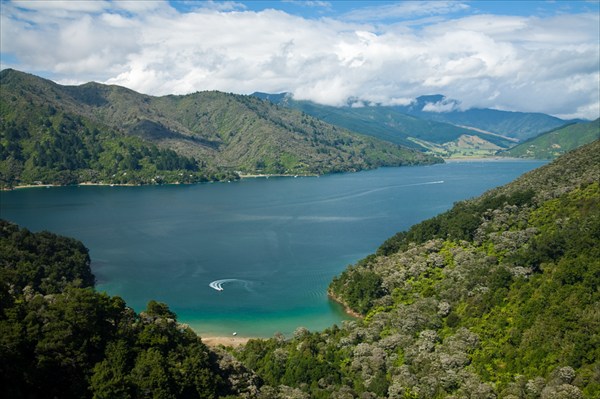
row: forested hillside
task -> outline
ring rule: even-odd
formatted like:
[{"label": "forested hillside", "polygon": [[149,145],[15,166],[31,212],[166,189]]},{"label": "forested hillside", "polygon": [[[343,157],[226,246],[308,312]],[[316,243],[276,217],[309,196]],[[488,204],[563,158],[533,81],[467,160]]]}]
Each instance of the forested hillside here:
[{"label": "forested hillside", "polygon": [[543,159],[552,159],[592,141],[600,139],[600,119],[594,120],[596,121],[576,123],[544,133],[520,144],[506,151],[499,152],[499,155],[505,156],[526,158]]},{"label": "forested hillside", "polygon": [[4,221],[0,225],[0,378],[3,397],[115,398],[140,397],[172,398],[176,397],[307,398],[594,398],[600,396],[600,319],[599,314],[600,244],[600,141],[596,141],[477,199],[461,202],[445,213],[417,225],[387,240],[376,253],[351,267],[331,283],[330,294],[363,317],[316,333],[299,327],[292,338],[277,336],[268,340],[252,340],[242,349],[209,350],[189,328],[180,324],[167,305],[151,301],[146,310],[137,315],[121,298],[95,292],[87,249],[79,242],[44,232],[35,234]]},{"label": "forested hillside", "polygon": [[208,166],[200,160],[179,154],[172,150],[135,136],[124,134],[117,123],[112,127],[84,112],[84,104],[70,98],[60,86],[33,76],[10,70],[0,72],[0,81],[2,88],[0,92],[0,187],[5,188],[25,184],[53,184],[64,185],[84,182],[120,184],[128,183],[135,184],[170,183],[177,182],[186,183],[235,178],[233,173]]},{"label": "forested hillside", "polygon": [[299,327],[289,339],[279,335],[267,340],[255,339],[239,349],[208,349],[190,329],[179,323],[167,305],[151,301],[145,311],[137,314],[120,299],[94,291],[87,250],[80,242],[46,233],[32,233],[7,222],[0,223],[0,375],[3,397],[122,398],[297,398],[508,398],[512,399],[593,398],[600,397],[600,141],[593,142],[480,197],[456,204],[451,210],[395,235],[370,256],[343,272],[330,286],[330,295],[364,317],[315,333]]},{"label": "forested hillside", "polygon": [[0,396],[4,398],[107,398],[213,398],[255,390],[255,377],[229,355],[210,351],[190,328],[177,322],[176,315],[164,304],[150,300],[145,311],[137,314],[120,298],[96,292],[87,249],[78,241],[45,232],[35,234],[0,219]]},{"label": "forested hillside", "polygon": [[300,329],[292,340],[251,341],[237,356],[272,386],[292,386],[300,391],[296,397],[339,398],[443,398],[594,398],[600,396],[600,295],[598,289],[600,281],[600,142],[596,141],[479,198],[458,203],[449,211],[392,237],[374,254],[348,269],[331,283],[330,294],[364,318],[321,332],[310,332]]},{"label": "forested hillside", "polygon": [[534,137],[540,134],[576,121],[565,120],[549,115],[541,113],[503,111],[495,109],[483,108],[474,108],[460,111],[460,102],[446,97],[442,94],[419,96],[411,105],[395,107],[399,111],[425,119],[454,124],[460,126],[468,126],[517,139],[521,141]]},{"label": "forested hillside", "polygon": [[214,92],[204,92],[181,96],[154,97],[140,94],[122,87],[90,83],[79,86],[66,86],[7,68],[0,73],[0,183],[4,188],[20,184],[43,183],[70,184],[79,182],[130,183],[192,182],[235,178],[238,173],[301,174],[317,174],[389,166],[442,162],[420,152],[335,127],[300,112],[278,107],[254,97]]},{"label": "forested hillside", "polygon": [[401,107],[383,106],[375,105],[334,107],[319,104],[309,101],[297,101],[288,93],[279,94],[253,93],[256,97],[266,99],[281,106],[296,109],[335,125],[384,140],[433,152],[439,156],[450,157],[454,155],[491,155],[499,149],[504,149],[513,145],[517,140],[495,134],[491,134],[480,130],[466,128],[448,123],[409,114],[407,110]]},{"label": "forested hillside", "polygon": [[[549,115],[538,113],[510,112],[491,109],[471,109],[463,111],[459,110],[459,102],[440,95],[430,95],[417,97],[413,102],[407,105],[388,106],[365,104],[358,101],[342,107],[327,106],[308,101],[295,100],[290,93],[271,94],[258,92],[253,95],[282,106],[300,110],[332,124],[399,144],[424,149],[443,157],[461,156],[489,156],[514,146],[523,141],[552,130],[559,130],[566,125],[580,121],[567,121]],[[561,154],[577,147],[564,142],[555,144],[563,145],[560,150],[553,149],[553,155]],[[540,159],[547,159],[548,155],[542,150],[536,150],[534,155]],[[578,137],[573,141],[582,145],[591,141]],[[581,136],[580,132],[575,131],[573,135]]]}]

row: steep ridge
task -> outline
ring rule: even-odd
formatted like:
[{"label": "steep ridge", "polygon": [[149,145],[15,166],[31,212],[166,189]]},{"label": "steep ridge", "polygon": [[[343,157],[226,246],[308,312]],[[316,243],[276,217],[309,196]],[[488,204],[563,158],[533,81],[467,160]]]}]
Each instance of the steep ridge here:
[{"label": "steep ridge", "polygon": [[[61,184],[85,181],[101,181],[115,183],[151,183],[160,177],[160,181],[193,181],[234,178],[236,173],[319,174],[377,167],[439,162],[440,160],[419,152],[341,129],[299,112],[279,107],[253,97],[214,92],[204,92],[181,96],[156,97],[140,94],[122,87],[90,83],[79,86],[63,86],[35,76],[8,69],[0,72],[0,109],[2,114],[1,175],[4,185],[31,183],[36,180]],[[173,162],[158,162],[153,155],[158,151]],[[38,148],[35,143],[47,143],[47,148]]]},{"label": "steep ridge", "polygon": [[[565,120],[542,113],[514,112],[483,108],[462,110],[458,101],[449,99],[442,95],[427,95],[418,97],[411,103],[407,105],[387,106],[364,104],[359,101],[349,101],[348,106],[336,107],[323,105],[308,101],[295,100],[290,93],[273,94],[256,92],[253,96],[271,101],[275,104],[297,109],[335,125],[400,144],[425,149],[444,157],[472,155],[493,155],[496,150],[508,149],[525,140],[529,140],[548,131],[554,131],[571,124],[586,122],[581,120]],[[568,146],[562,153],[574,148]]]},{"label": "steep ridge", "polygon": [[500,152],[498,155],[513,157],[543,159],[553,159],[569,151],[591,142],[600,138],[600,118],[594,121],[577,123],[549,131],[526,141],[508,150]]},{"label": "steep ridge", "polygon": [[441,95],[419,96],[414,103],[404,106],[396,106],[397,110],[420,118],[463,126],[467,126],[499,134],[523,141],[537,135],[570,123],[579,122],[565,120],[549,115],[541,113],[521,112],[504,111],[495,109],[479,108],[460,110],[460,102]]},{"label": "steep ridge", "polygon": [[337,107],[323,105],[308,101],[302,101],[294,100],[291,95],[285,93],[279,94],[253,93],[254,96],[265,99],[279,105],[299,110],[329,123],[349,129],[357,132],[404,145],[424,148],[435,151],[440,145],[457,141],[462,137],[477,137],[486,143],[504,148],[508,148],[511,144],[511,140],[497,135],[462,127],[447,123],[430,120],[409,114],[400,107],[366,105]]}]

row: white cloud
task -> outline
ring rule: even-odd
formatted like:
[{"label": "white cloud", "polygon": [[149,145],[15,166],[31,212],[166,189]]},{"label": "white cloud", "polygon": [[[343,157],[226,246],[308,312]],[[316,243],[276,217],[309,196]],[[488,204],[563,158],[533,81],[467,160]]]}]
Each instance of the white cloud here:
[{"label": "white cloud", "polygon": [[[449,18],[447,14],[466,6],[459,2],[429,2],[419,12],[414,3],[402,2],[390,8],[372,7],[371,16],[362,20],[375,20],[381,10],[408,18],[403,23],[370,25],[347,19],[307,19],[271,9],[259,12],[245,11],[242,4],[233,2],[192,3],[204,5],[186,12],[177,11],[166,2],[99,2],[42,2],[3,3],[0,27],[2,53],[18,59],[12,66],[27,71],[48,71],[47,76],[61,82],[80,83],[92,80],[121,85],[149,94],[179,94],[212,89],[238,93],[290,91],[298,99],[308,99],[330,105],[345,105],[350,97],[357,99],[356,104],[406,104],[419,95],[438,93],[460,100],[462,107],[487,107],[593,118],[598,117],[600,73],[599,18],[597,14],[559,15],[546,18],[485,15]],[[422,17],[428,21],[422,28],[410,24]]]},{"label": "white cloud", "polygon": [[427,102],[424,106],[422,111],[431,112],[435,112],[439,113],[450,112],[459,109],[459,104],[455,101],[451,99],[444,99],[437,102]]}]

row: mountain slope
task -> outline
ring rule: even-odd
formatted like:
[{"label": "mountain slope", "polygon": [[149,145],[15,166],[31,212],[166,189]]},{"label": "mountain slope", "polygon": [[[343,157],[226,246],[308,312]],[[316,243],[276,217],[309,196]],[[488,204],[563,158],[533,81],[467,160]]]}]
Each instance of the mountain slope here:
[{"label": "mountain slope", "polygon": [[433,398],[591,398],[600,396],[600,319],[598,311],[600,278],[600,140],[558,158],[555,162],[524,175],[511,184],[489,191],[479,198],[458,203],[450,210],[391,238],[374,254],[348,269],[332,282],[329,294],[365,318],[319,332],[298,329],[291,340],[250,341],[239,355],[240,359],[270,385],[295,387],[313,398],[346,397]]},{"label": "mountain slope", "polygon": [[548,131],[565,125],[570,122],[548,115],[540,113],[511,112],[492,109],[472,109],[461,111],[456,109],[459,104],[456,100],[449,99],[442,95],[419,96],[414,103],[407,106],[400,106],[396,107],[399,111],[428,120],[450,123],[455,125],[472,127],[516,139],[522,141]]},{"label": "mountain slope", "polygon": [[[170,181],[180,176],[194,180],[212,178],[232,178],[235,171],[249,173],[314,174],[421,163],[440,162],[430,156],[331,126],[307,115],[279,107],[253,97],[214,92],[204,92],[181,96],[152,97],[121,87],[90,83],[79,86],[62,86],[47,80],[13,70],[5,70],[0,73],[1,84],[0,107],[2,119],[1,178],[8,184],[54,180],[65,177],[68,182],[84,181],[87,177],[83,171],[91,171],[93,181],[147,183],[170,172]],[[167,152],[176,164],[187,164],[187,168],[157,167],[153,155],[157,148]],[[34,143],[47,142],[48,151],[56,153],[49,162],[40,162],[44,157]],[[79,160],[74,165],[67,160],[74,157]],[[123,163],[124,158],[133,161]]]},{"label": "mountain slope", "polygon": [[436,147],[427,144],[441,145],[457,141],[464,136],[475,136],[490,143],[505,148],[511,144],[510,140],[496,135],[435,121],[413,116],[401,111],[399,107],[377,106],[365,106],[355,107],[351,106],[337,107],[322,105],[309,101],[295,101],[290,94],[283,93],[279,94],[254,93],[253,96],[268,100],[276,104],[291,108],[300,110],[334,125],[341,126],[359,133],[376,137],[403,145],[418,146],[423,147],[422,142],[427,146],[423,148],[431,149]]},{"label": "mountain slope", "polygon": [[513,157],[543,159],[551,159],[561,155],[569,151],[591,142],[600,138],[600,118],[594,121],[572,124],[540,135],[526,141],[508,150],[499,153],[499,155]]},{"label": "mountain slope", "polygon": [[307,101],[295,101],[289,93],[272,94],[264,93],[254,93],[253,95],[263,99],[267,99],[274,103],[297,109],[336,125],[342,126],[361,133],[371,135],[401,144],[406,144],[406,140],[411,137],[431,150],[435,150],[435,145],[456,142],[461,135],[475,136],[490,143],[506,148],[513,146],[515,142],[523,141],[550,130],[581,121],[569,121],[540,113],[513,112],[490,109],[471,109],[463,111],[458,110],[459,102],[438,94],[417,97],[410,105],[394,106],[382,106],[376,105],[355,107],[356,103],[343,107],[326,106]]}]

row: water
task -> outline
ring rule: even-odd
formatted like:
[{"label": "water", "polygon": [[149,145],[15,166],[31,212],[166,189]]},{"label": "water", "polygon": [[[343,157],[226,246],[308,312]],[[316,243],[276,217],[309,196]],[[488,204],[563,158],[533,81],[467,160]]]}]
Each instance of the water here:
[{"label": "water", "polygon": [[152,299],[166,302],[179,318],[203,335],[230,335],[234,330],[241,336],[272,336],[276,331],[289,335],[299,326],[321,329],[348,318],[340,307],[327,299],[326,290],[331,279],[346,267],[374,251],[386,238],[411,225],[446,210],[456,201],[478,195],[488,189],[508,182],[525,172],[541,165],[541,161],[499,161],[495,162],[457,162],[425,167],[385,168],[372,171],[316,177],[246,179],[240,182],[176,186],[122,187],[72,187],[24,189],[1,193],[1,217],[13,221],[34,231],[47,230],[79,239],[89,248],[98,290],[121,296],[139,312]]}]

